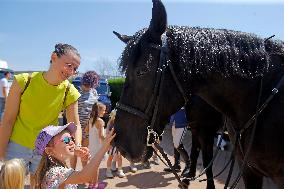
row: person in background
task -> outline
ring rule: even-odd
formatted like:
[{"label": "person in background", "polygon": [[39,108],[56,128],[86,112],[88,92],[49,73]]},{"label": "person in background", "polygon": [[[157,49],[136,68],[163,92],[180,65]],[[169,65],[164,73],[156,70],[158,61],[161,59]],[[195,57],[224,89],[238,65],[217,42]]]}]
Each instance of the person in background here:
[{"label": "person in background", "polygon": [[89,148],[92,156],[93,155],[94,155],[100,147],[105,137],[105,131],[104,126],[105,128],[105,123],[102,118],[104,116],[106,109],[106,105],[100,102],[96,102],[98,103],[93,104],[92,109],[88,123],[88,125],[85,129],[85,131],[89,136]]},{"label": "person in background", "polygon": [[[153,163],[155,165],[159,165],[159,160],[157,155],[153,152],[152,159],[154,161],[150,162],[150,159],[149,159],[142,163],[143,168],[146,169],[150,169],[151,167],[151,163]],[[158,152],[158,150],[153,146],[150,148],[154,148],[151,150]]]},{"label": "person in background", "polygon": [[9,86],[8,81],[10,79],[11,75],[11,73],[7,71],[4,72],[4,76],[0,81],[0,122],[1,122],[4,111],[6,99],[8,95],[9,90]]},{"label": "person in background", "polygon": [[[30,188],[34,188],[35,179],[34,174],[41,158],[41,156],[34,153],[34,143],[40,130],[48,125],[58,125],[58,117],[61,111],[66,109],[66,113],[68,122],[74,122],[77,126],[75,137],[75,142],[77,146],[81,146],[82,131],[79,120],[78,111],[78,99],[81,95],[74,86],[68,82],[68,78],[76,74],[80,63],[80,55],[76,48],[68,44],[56,44],[54,50],[51,55],[49,70],[43,72],[25,73],[15,75],[6,103],[5,110],[0,129],[0,160],[18,158],[23,159],[30,175]],[[71,166],[75,168],[74,164]]]},{"label": "person in background", "polygon": [[[82,129],[82,146],[84,147],[88,147],[89,143],[88,137],[90,137],[86,133],[86,129],[89,125],[89,120],[93,105],[98,102],[98,97],[97,93],[95,89],[98,85],[99,78],[98,74],[94,71],[89,71],[83,74],[81,81],[81,86],[79,91],[81,95],[79,99],[78,100],[78,109],[79,117]],[[87,164],[85,163],[87,162],[82,162],[83,165]]]},{"label": "person in background", "polygon": [[23,160],[18,159],[14,158],[16,159],[13,159],[3,162],[0,161],[0,189],[22,189],[24,188],[25,172],[25,167],[23,162],[21,161]]},{"label": "person in background", "polygon": [[[105,128],[104,130],[105,123],[103,119],[101,118],[104,116],[106,109],[106,105],[100,102],[96,102],[98,103],[93,104],[92,109],[88,123],[88,125],[85,129],[85,133],[88,134],[89,138],[89,143],[88,147],[92,156],[94,156],[101,147],[105,138]],[[90,183],[89,186],[90,187],[94,186],[97,183]],[[84,166],[86,165],[86,162],[83,161],[84,163],[83,167]]]},{"label": "person in background", "polygon": [[[101,147],[97,152],[91,159],[87,165],[80,171],[76,171],[72,168],[68,167],[67,163],[68,159],[73,158],[73,156],[77,156],[85,160],[89,159],[90,157],[87,147],[76,147],[73,137],[76,131],[76,126],[72,122],[68,124],[63,126],[55,126],[51,125],[41,130],[41,131],[37,137],[35,144],[35,152],[43,156],[42,157],[41,161],[36,173],[36,179],[37,189],[57,189],[61,188],[68,189],[77,189],[77,184],[81,184],[86,182],[97,183],[97,180],[99,172],[99,166],[104,156],[110,145],[110,143],[115,136],[113,129],[106,137]],[[99,185],[97,186],[93,186],[89,189],[102,189],[106,186]]]},{"label": "person in background", "polygon": [[227,147],[227,142],[222,138],[222,134],[218,134],[217,140],[216,144],[218,148],[219,147],[222,151],[225,151],[226,145]]},{"label": "person in background", "polygon": [[[174,148],[174,162],[173,167],[176,172],[180,172],[181,171],[180,160],[180,154],[176,148]],[[172,172],[172,169],[170,167],[166,167],[165,169],[164,167],[164,171],[167,172]]]},{"label": "person in background", "polygon": [[[174,149],[174,158],[175,162],[173,166],[176,171],[180,171],[181,167],[180,166],[180,156],[182,156],[182,157],[185,162],[185,167],[181,174],[181,176],[185,177],[189,177],[190,169],[190,158],[187,152],[184,147],[183,142],[183,138],[187,130],[188,124],[186,113],[184,107],[183,107],[177,112],[171,116],[170,123],[172,126],[172,130]],[[173,171],[169,168],[165,168],[164,171],[169,172]]]}]

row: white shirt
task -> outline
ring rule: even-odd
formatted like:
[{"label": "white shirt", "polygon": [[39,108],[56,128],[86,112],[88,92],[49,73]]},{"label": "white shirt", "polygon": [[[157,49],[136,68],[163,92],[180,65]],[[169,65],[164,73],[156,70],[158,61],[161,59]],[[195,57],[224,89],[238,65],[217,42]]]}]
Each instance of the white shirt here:
[{"label": "white shirt", "polygon": [[0,97],[3,98],[4,98],[3,89],[5,86],[6,90],[6,91],[8,95],[9,88],[8,81],[5,77],[1,79],[0,82]]}]

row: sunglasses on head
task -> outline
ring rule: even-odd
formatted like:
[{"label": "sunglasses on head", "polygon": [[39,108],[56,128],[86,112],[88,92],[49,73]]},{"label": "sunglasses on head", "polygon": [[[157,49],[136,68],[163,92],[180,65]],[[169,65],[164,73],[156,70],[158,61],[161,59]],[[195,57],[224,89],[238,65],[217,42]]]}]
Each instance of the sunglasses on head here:
[{"label": "sunglasses on head", "polygon": [[72,140],[74,143],[74,140],[75,142],[74,137],[65,136],[61,141],[65,143],[65,144],[69,144]]}]

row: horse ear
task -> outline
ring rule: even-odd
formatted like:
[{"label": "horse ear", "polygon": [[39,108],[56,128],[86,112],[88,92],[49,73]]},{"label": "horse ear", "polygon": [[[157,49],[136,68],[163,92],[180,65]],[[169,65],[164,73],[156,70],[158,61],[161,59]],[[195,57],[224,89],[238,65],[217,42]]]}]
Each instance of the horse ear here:
[{"label": "horse ear", "polygon": [[161,0],[152,0],[153,4],[152,13],[152,17],[149,28],[149,31],[152,37],[156,38],[160,38],[161,35],[165,32],[167,25],[167,15],[166,10]]},{"label": "horse ear", "polygon": [[125,43],[129,43],[127,42],[130,41],[132,38],[132,36],[122,35],[115,31],[112,32],[119,38],[119,39]]}]

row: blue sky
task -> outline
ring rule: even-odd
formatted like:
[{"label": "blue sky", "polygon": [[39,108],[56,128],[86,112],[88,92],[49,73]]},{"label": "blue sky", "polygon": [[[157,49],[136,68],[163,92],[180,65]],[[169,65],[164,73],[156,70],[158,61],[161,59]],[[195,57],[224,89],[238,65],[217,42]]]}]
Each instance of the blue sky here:
[{"label": "blue sky", "polygon": [[[50,55],[54,48],[54,44],[60,42],[68,43],[73,45],[80,51],[82,58],[81,65],[79,71],[95,70],[100,73],[105,72],[109,73],[110,69],[115,70],[118,58],[123,50],[125,45],[112,34],[113,29],[123,34],[132,35],[138,30],[148,26],[151,16],[152,0],[103,0],[4,0],[0,0],[0,59],[7,61],[10,68],[17,70],[48,70]],[[268,37],[275,34],[277,39],[284,40],[284,26],[283,22],[284,14],[284,0],[201,0],[197,1],[193,0],[164,0],[168,15],[168,23],[171,25],[182,25],[230,29],[254,33],[264,37]]]}]

